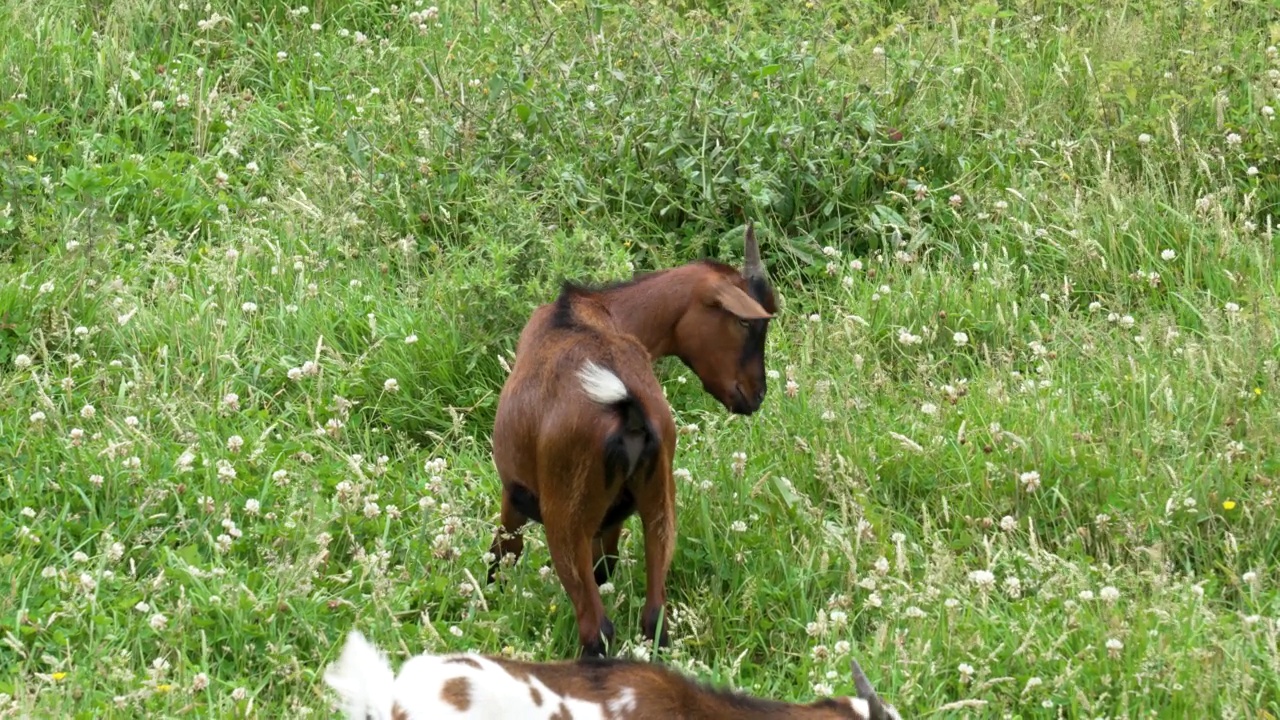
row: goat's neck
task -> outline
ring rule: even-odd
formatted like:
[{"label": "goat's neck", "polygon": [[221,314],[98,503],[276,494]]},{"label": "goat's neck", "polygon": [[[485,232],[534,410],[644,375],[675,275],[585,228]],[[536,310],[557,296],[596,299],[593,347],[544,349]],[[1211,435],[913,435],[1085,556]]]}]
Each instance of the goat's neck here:
[{"label": "goat's neck", "polygon": [[681,282],[673,275],[678,271],[668,271],[670,275],[607,291],[603,299],[619,329],[633,336],[647,348],[652,359],[678,354],[675,327],[687,309],[692,297],[692,289],[687,282]]}]

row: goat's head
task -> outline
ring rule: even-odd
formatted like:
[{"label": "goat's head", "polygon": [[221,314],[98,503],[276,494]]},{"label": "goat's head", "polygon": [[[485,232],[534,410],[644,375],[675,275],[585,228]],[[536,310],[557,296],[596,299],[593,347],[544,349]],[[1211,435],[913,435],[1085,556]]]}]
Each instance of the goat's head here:
[{"label": "goat's head", "polygon": [[692,304],[674,328],[681,359],[700,379],[705,390],[734,414],[751,415],[761,406],[766,393],[765,347],[769,321],[776,311],[776,299],[761,259],[752,224],[748,222],[745,238],[744,267],[740,273],[723,266],[724,270],[708,273],[695,290]]},{"label": "goat's head", "polygon": [[883,701],[878,695],[855,659],[851,659],[850,663],[858,698],[866,702],[868,707],[869,720],[901,720],[901,716],[894,706]]}]

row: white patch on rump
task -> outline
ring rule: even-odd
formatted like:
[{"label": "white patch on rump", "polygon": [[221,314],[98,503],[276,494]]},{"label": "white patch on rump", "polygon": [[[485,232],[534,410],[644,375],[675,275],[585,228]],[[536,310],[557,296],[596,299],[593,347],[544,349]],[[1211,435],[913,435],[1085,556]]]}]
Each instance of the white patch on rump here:
[{"label": "white patch on rump", "polygon": [[[439,656],[422,653],[407,660],[393,680],[390,667],[385,657],[357,632],[353,630],[339,660],[325,671],[324,679],[341,697],[347,720],[392,720],[393,702],[408,720],[504,720],[508,719],[547,720],[566,709],[574,720],[607,720],[601,704],[560,696],[535,677],[526,682],[511,675],[500,665],[476,653]],[[465,679],[467,689],[464,707],[445,699],[448,682]],[[535,703],[531,688],[537,691],[541,703]]]},{"label": "white patch on rump", "polygon": [[602,404],[610,404],[622,401],[628,397],[628,389],[616,374],[592,361],[586,361],[579,370],[577,374],[584,390],[593,401]]}]

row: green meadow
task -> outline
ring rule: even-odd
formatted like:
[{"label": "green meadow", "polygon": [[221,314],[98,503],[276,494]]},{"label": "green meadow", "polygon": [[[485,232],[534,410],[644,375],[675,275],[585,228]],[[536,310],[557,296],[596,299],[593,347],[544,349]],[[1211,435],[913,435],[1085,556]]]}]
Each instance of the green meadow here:
[{"label": "green meadow", "polygon": [[696,0],[324,1],[308,7],[270,0],[9,0],[0,22],[0,717],[338,717],[320,676],[353,626],[394,655],[471,650],[549,661],[578,653],[573,610],[549,563],[541,526],[527,526],[526,554],[497,585],[483,584],[500,495],[489,439],[497,399],[525,319],[567,279],[599,283],[708,256],[740,265],[744,224],[751,218],[781,304],[766,347],[770,391],[757,415],[730,416],[677,359],[655,365],[677,420],[678,538],[667,589],[673,648],[662,654],[640,641],[644,548],[637,518],[623,535],[621,564],[603,599],[618,631],[615,654],[660,660],[707,682],[792,701],[852,692],[851,656],[906,718],[1280,718],[1280,403],[1280,122],[1280,15],[1267,0],[961,2]]}]

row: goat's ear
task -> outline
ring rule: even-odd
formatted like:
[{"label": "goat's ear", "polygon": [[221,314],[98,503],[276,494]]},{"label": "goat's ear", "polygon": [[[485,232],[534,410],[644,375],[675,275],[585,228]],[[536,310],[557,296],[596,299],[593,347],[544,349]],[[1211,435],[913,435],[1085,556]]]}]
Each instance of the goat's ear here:
[{"label": "goat's ear", "polygon": [[716,285],[712,292],[712,302],[743,320],[768,319],[774,316],[764,309],[759,303],[729,280],[723,280]]}]

